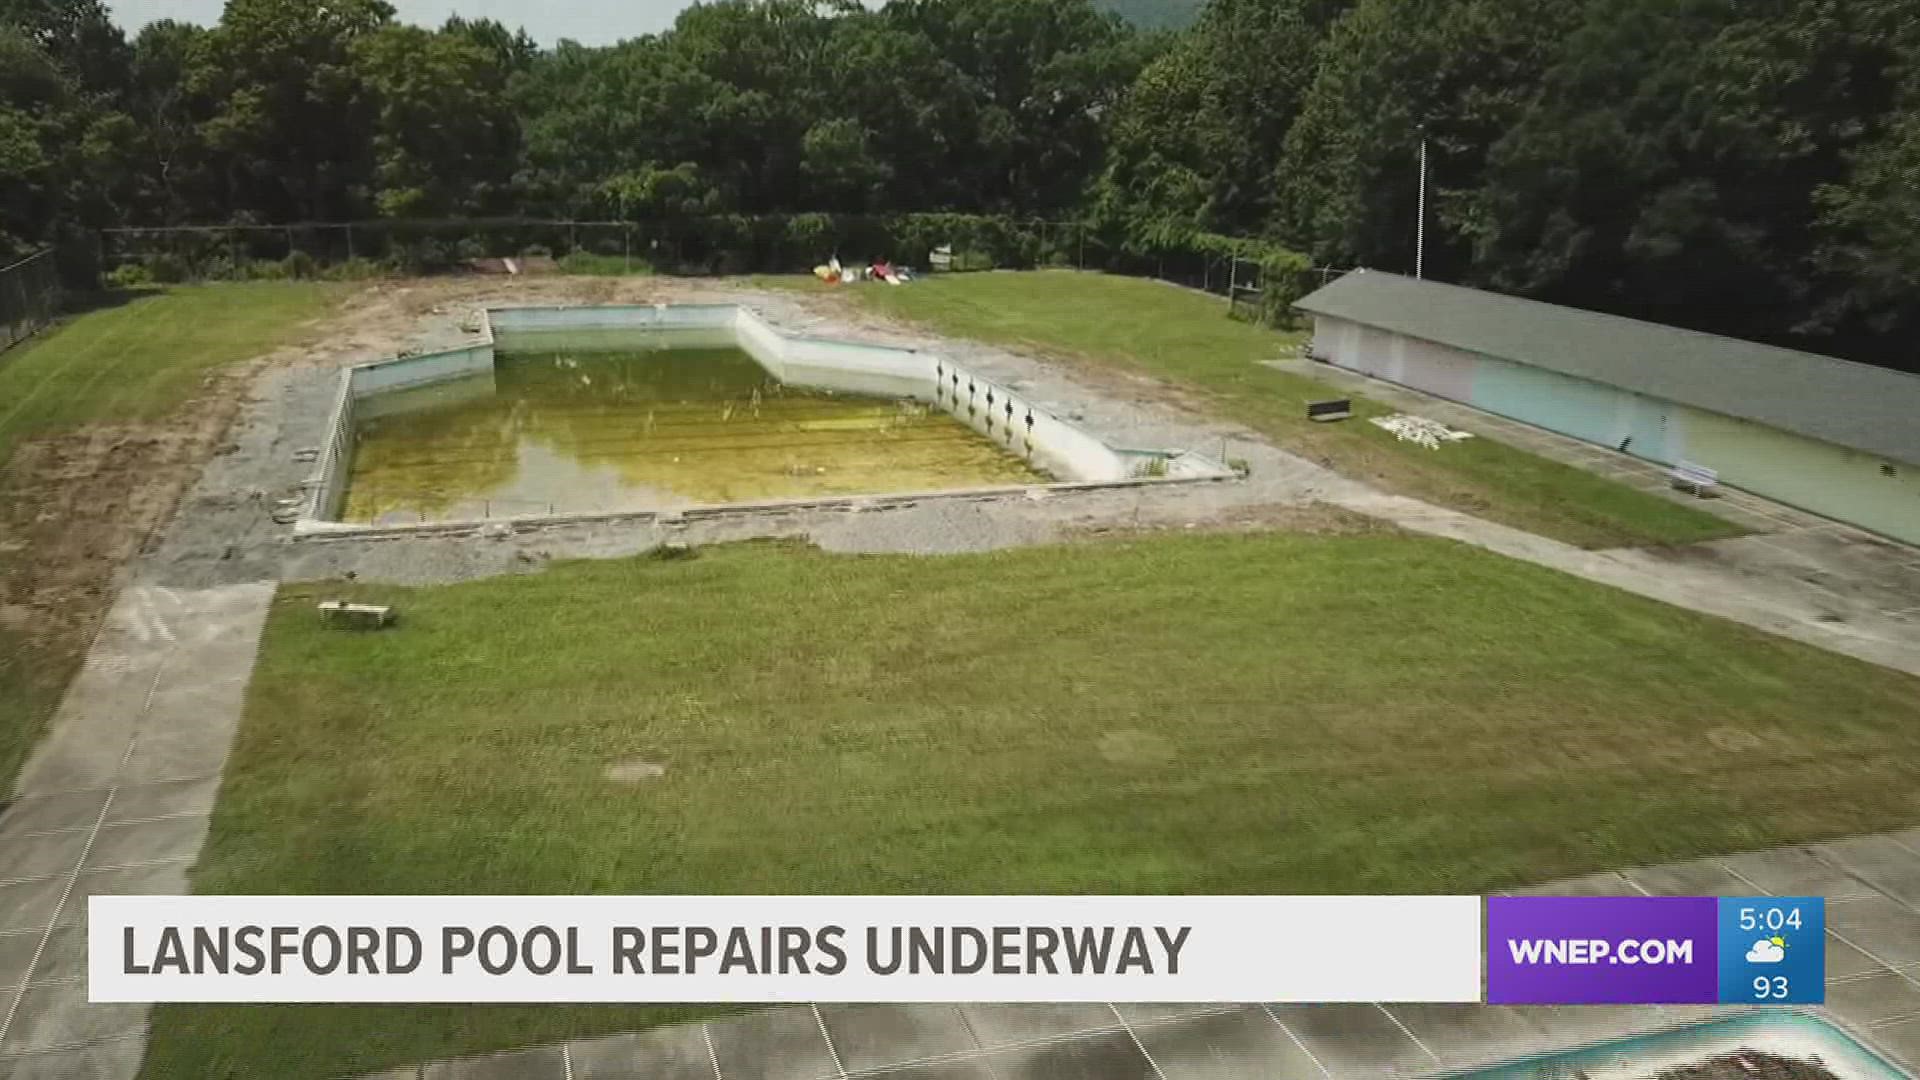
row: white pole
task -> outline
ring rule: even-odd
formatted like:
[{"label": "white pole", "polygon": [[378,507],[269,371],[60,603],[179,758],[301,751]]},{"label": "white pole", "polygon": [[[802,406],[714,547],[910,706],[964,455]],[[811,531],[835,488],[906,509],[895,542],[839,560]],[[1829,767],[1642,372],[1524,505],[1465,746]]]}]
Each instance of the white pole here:
[{"label": "white pole", "polygon": [[1416,279],[1422,279],[1424,275],[1424,228],[1427,174],[1427,143],[1423,135],[1420,142],[1419,159],[1419,188],[1417,218],[1416,257]]}]

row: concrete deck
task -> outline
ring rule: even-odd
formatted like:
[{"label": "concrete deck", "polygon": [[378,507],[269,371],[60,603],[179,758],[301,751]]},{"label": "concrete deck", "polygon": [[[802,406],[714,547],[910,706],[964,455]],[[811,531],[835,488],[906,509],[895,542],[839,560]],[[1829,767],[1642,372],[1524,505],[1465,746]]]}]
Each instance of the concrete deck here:
[{"label": "concrete deck", "polygon": [[[1467,1005],[829,1005],[781,1008],[725,1019],[391,1070],[376,1080],[550,1080],[646,1077],[661,1080],[835,1080],[882,1076],[897,1080],[1313,1080],[1442,1074],[1737,1013],[1740,1008],[1631,1006],[1527,1007]],[[1521,890],[1546,895],[1826,895],[1828,1000],[1823,1015],[1911,1071],[1920,1072],[1920,828],[1900,833],[1598,874]]]},{"label": "concrete deck", "polygon": [[85,900],[96,895],[188,893],[187,874],[206,836],[222,769],[241,716],[244,693],[273,591],[272,585],[252,584],[191,591],[137,585],[121,593],[41,744],[27,762],[0,824],[0,1016],[0,1078],[131,1078],[144,1054],[149,1009],[141,1005],[87,1004],[85,970]]},{"label": "concrete deck", "polygon": [[1920,676],[1920,550],[1742,491],[1727,489],[1719,498],[1699,499],[1673,490],[1658,465],[1378,379],[1308,360],[1281,360],[1266,366],[1308,377],[1607,478],[1723,517],[1751,531],[1753,535],[1668,549],[1634,548],[1591,551],[1410,498],[1382,493],[1356,484],[1328,489],[1327,501],[1416,531],[1455,539],[1682,607],[1726,618],[1835,652]]}]

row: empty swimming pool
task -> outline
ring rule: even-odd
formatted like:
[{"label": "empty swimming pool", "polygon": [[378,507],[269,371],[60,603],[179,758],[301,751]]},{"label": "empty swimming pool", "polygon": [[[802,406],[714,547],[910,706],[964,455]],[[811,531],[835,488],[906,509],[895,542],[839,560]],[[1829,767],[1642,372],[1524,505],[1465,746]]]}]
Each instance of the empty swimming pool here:
[{"label": "empty swimming pool", "polygon": [[1042,482],[1046,477],[942,411],[922,402],[786,386],[737,346],[702,342],[698,332],[661,331],[601,351],[551,342],[541,351],[499,351],[492,372],[376,395],[358,409],[343,520],[383,525],[531,514],[601,513],[892,491],[925,491]]},{"label": "empty swimming pool", "polygon": [[303,535],[554,517],[647,515],[704,509],[752,508],[880,496],[921,497],[1030,488],[1227,478],[1232,471],[1199,453],[1112,447],[1008,386],[931,352],[782,334],[742,307],[713,305],[491,309],[480,314],[481,341],[462,348],[359,365],[343,373],[328,434],[295,531]]}]

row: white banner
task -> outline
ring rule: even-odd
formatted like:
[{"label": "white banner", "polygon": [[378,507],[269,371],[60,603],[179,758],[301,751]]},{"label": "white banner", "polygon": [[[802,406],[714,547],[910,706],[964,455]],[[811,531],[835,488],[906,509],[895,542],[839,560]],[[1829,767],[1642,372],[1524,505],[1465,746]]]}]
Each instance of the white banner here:
[{"label": "white banner", "polygon": [[1471,896],[1128,897],[1004,896],[833,897],[821,896],[100,896],[89,899],[89,1000],[96,1002],[1023,1002],[1478,1002],[1482,987],[1482,902]]}]

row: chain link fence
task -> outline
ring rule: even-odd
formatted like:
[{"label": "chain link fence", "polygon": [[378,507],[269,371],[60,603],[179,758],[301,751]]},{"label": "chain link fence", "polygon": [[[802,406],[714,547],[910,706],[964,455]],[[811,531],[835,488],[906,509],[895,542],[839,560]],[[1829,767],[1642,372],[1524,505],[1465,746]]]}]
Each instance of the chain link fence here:
[{"label": "chain link fence", "polygon": [[60,308],[61,290],[54,252],[48,248],[0,269],[0,353],[24,340],[52,321]]},{"label": "chain link fence", "polygon": [[1300,282],[1264,282],[1261,263],[1229,253],[1176,243],[1144,248],[1124,243],[1093,223],[950,213],[859,215],[810,213],[774,215],[726,215],[619,221],[516,218],[424,220],[386,219],[356,222],[112,228],[101,233],[100,255],[108,284],[123,285],[234,278],[362,277],[469,272],[716,275],[804,273],[835,258],[853,267],[878,258],[912,270],[946,269],[957,272],[997,269],[1073,268],[1155,278],[1219,295],[1225,310],[1243,318],[1269,320],[1284,315]]}]

